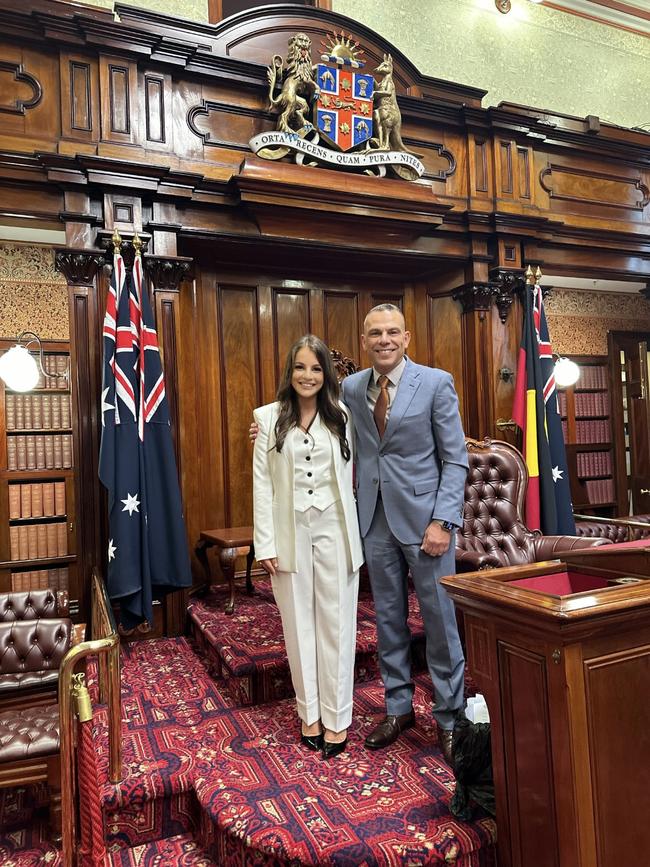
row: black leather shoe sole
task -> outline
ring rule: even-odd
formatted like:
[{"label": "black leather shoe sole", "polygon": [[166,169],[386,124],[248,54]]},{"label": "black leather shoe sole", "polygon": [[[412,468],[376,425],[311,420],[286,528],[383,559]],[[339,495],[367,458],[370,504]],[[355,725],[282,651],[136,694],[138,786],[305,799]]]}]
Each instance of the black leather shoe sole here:
[{"label": "black leather shoe sole", "polygon": [[347,747],[347,737],[343,741],[336,743],[324,741],[323,740],[322,753],[324,759],[330,759],[343,752]]}]

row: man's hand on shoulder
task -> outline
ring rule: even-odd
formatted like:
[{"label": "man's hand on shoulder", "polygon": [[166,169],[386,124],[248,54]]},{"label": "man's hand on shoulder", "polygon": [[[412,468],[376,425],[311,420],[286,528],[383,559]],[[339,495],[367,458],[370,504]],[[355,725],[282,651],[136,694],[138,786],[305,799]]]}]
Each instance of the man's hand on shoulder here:
[{"label": "man's hand on shoulder", "polygon": [[259,426],[254,420],[249,427],[248,432],[249,440],[254,443],[257,438],[259,431]]},{"label": "man's hand on shoulder", "polygon": [[452,536],[451,530],[443,529],[438,520],[434,520],[426,528],[422,543],[421,548],[425,553],[432,557],[439,556],[445,553],[449,548]]}]

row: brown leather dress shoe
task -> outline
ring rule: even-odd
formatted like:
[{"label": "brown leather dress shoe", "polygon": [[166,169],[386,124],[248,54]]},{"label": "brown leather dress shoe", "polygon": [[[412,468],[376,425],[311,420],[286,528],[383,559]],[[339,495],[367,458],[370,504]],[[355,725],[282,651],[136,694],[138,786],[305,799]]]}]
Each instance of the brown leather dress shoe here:
[{"label": "brown leather dress shoe", "polygon": [[439,744],[445,762],[453,769],[454,766],[453,761],[452,742],[453,730],[446,730],[438,727]]},{"label": "brown leather dress shoe", "polygon": [[382,722],[377,725],[365,740],[365,746],[370,749],[379,749],[387,747],[395,741],[403,731],[415,725],[415,715],[413,709],[406,714],[400,715],[386,715]]}]

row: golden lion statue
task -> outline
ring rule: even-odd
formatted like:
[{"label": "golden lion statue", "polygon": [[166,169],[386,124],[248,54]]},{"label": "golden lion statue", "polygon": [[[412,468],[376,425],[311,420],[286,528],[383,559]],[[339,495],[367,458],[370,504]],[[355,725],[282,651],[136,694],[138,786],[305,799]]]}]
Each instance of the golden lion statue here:
[{"label": "golden lion statue", "polygon": [[[283,61],[281,55],[275,55],[267,71],[267,76],[269,83],[269,100],[272,108],[280,111],[277,124],[277,130],[285,132],[294,132],[300,130],[309,123],[305,116],[309,109],[309,104],[318,89],[313,74],[314,69],[311,58],[311,39],[304,33],[298,33],[289,39],[286,67],[283,75]],[[277,86],[281,88],[277,97],[273,96]]]}]

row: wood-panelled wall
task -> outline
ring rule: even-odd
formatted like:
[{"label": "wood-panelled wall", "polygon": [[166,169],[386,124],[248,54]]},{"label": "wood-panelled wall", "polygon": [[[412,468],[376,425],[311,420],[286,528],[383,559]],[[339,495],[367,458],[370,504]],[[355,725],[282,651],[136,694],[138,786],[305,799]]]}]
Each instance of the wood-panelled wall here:
[{"label": "wood-panelled wall", "polygon": [[194,334],[195,340],[183,340],[179,346],[182,479],[190,539],[198,539],[199,531],[208,527],[248,525],[252,519],[252,452],[247,433],[254,407],[273,401],[288,349],[299,336],[313,332],[362,367],[368,366],[360,341],[365,314],[376,304],[391,302],[403,309],[412,337],[408,355],[415,361],[448,369],[456,378],[461,406],[467,398],[463,388],[461,340],[461,307],[450,297],[433,297],[425,284],[383,280],[363,276],[353,281],[328,278],[283,279],[280,273],[259,274],[244,268],[224,271],[207,264],[196,269],[194,281],[181,290],[181,332]]}]

